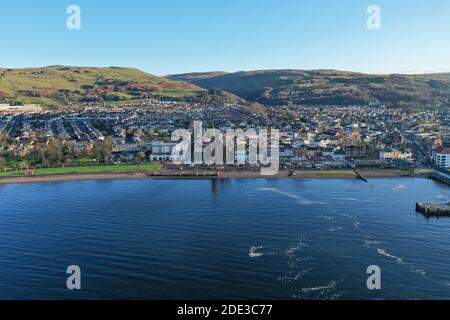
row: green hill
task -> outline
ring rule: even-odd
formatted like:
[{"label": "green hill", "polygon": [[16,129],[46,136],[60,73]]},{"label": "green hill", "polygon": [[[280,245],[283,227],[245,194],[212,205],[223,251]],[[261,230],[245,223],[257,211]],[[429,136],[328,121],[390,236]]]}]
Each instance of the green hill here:
[{"label": "green hill", "polygon": [[227,91],[247,100],[272,105],[300,104],[305,105],[360,105],[374,103],[379,103],[395,107],[450,107],[450,74],[404,75],[374,75],[332,70],[266,70],[260,71],[229,73],[220,72],[173,75],[167,77],[172,80],[187,81],[207,89],[216,88]]},{"label": "green hill", "polygon": [[0,69],[0,103],[37,103],[45,105],[54,105],[59,103],[80,102],[123,101],[157,97],[186,98],[202,94],[206,91],[191,83],[175,81],[149,74],[133,68],[120,68],[116,67],[104,68],[49,66],[51,67],[20,69]]}]

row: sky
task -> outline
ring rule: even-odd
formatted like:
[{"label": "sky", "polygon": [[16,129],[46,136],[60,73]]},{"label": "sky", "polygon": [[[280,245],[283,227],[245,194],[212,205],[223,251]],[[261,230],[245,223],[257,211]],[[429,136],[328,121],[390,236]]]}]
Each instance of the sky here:
[{"label": "sky", "polygon": [[[20,0],[0,2],[0,67],[13,68],[61,65],[103,67],[111,66],[134,67],[158,75],[219,70],[230,72],[245,70],[276,69],[334,69],[372,73],[402,73],[450,71],[450,1],[445,0],[216,0]],[[70,15],[65,12],[70,5],[78,5],[81,11],[81,30],[69,30],[65,24]],[[371,5],[377,5],[381,10],[381,30],[370,30],[367,26],[367,8]]]}]

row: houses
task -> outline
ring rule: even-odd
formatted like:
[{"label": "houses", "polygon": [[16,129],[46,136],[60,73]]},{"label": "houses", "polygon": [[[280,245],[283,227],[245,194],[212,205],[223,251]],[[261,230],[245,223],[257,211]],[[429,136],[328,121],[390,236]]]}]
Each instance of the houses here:
[{"label": "houses", "polygon": [[329,147],[324,147],[305,145],[307,146],[298,146],[294,147],[292,151],[292,155],[290,159],[292,161],[303,161],[308,159],[317,160],[324,160],[345,161],[345,153],[337,151],[333,148]]},{"label": "houses", "polygon": [[334,151],[332,155],[333,160],[336,161],[344,161],[346,160],[346,156],[345,152],[341,151]]},{"label": "houses", "polygon": [[[366,167],[370,164],[381,166],[398,166],[415,160],[414,164],[425,167],[430,165],[430,157],[437,166],[448,166],[448,149],[436,147],[444,144],[450,128],[448,111],[418,111],[393,108],[375,108],[360,106],[266,106],[264,113],[248,113],[239,105],[212,105],[200,103],[169,101],[144,100],[112,106],[92,103],[78,107],[68,106],[63,109],[28,114],[19,112],[5,113],[1,110],[21,108],[2,105],[0,109],[0,138],[4,137],[1,146],[1,153],[8,156],[27,157],[37,146],[54,139],[64,141],[78,157],[91,152],[92,147],[108,137],[114,137],[111,160],[124,163],[128,161],[141,161],[146,158],[151,161],[171,161],[174,144],[170,143],[172,133],[177,129],[192,129],[193,121],[202,121],[206,128],[219,128],[223,133],[228,129],[253,129],[257,132],[262,129],[276,129],[280,130],[279,153],[283,166],[293,162],[298,168],[346,166],[348,162]],[[246,163],[250,161],[247,151],[235,150],[235,163]],[[287,111],[296,116],[287,118],[283,115]]]},{"label": "houses", "polygon": [[444,146],[439,146],[434,152],[433,150],[432,159],[433,161],[436,166],[442,168],[450,168],[450,147]]},{"label": "houses", "polygon": [[114,139],[112,147],[112,153],[136,153],[141,151],[142,149],[139,144],[133,143],[126,143],[124,139],[118,138],[119,139]]},{"label": "houses", "polygon": [[375,146],[371,144],[362,143],[360,144],[344,145],[343,150],[345,152],[346,158],[351,159],[374,159],[378,158],[378,151],[376,150]]}]

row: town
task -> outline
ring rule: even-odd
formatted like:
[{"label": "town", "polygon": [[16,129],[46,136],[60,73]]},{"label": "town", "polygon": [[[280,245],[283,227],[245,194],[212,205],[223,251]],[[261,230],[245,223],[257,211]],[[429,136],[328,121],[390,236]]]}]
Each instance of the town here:
[{"label": "town", "polygon": [[[405,169],[440,167],[450,168],[450,114],[444,110],[429,111],[388,108],[382,105],[358,106],[323,106],[319,107],[301,106],[279,106],[269,107],[260,105],[244,106],[230,104],[216,105],[149,99],[126,104],[111,104],[89,103],[48,109],[35,105],[16,106],[0,105],[0,169],[3,174],[20,171],[31,173],[30,168],[89,166],[101,164],[129,164],[156,163],[168,168],[176,168],[172,162],[172,151],[176,143],[171,140],[172,131],[180,128],[192,130],[194,121],[202,121],[204,128],[256,130],[271,128],[280,130],[280,161],[281,169],[319,170],[352,168]],[[235,166],[222,166],[215,169],[228,170],[253,170],[251,165],[240,164]],[[241,154],[235,157],[249,157]]]}]

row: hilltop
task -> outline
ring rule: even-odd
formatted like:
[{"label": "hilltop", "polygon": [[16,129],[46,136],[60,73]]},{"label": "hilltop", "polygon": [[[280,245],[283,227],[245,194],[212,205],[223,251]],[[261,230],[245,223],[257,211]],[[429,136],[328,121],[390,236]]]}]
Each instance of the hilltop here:
[{"label": "hilltop", "polygon": [[53,105],[61,103],[78,102],[124,101],[157,97],[180,98],[187,98],[205,94],[205,90],[194,84],[180,81],[176,81],[146,73],[134,68],[121,68],[117,67],[103,68],[55,66],[38,68],[14,69],[0,69],[0,103],[37,103],[45,105]]},{"label": "hilltop", "polygon": [[314,105],[366,105],[372,103],[378,103],[394,107],[450,107],[450,73],[417,75],[375,75],[333,70],[263,70],[256,71],[229,73],[220,72],[204,73],[193,73],[167,76],[170,80],[186,81],[208,89],[217,88],[234,94],[246,100],[271,105],[286,105],[291,104]]}]

